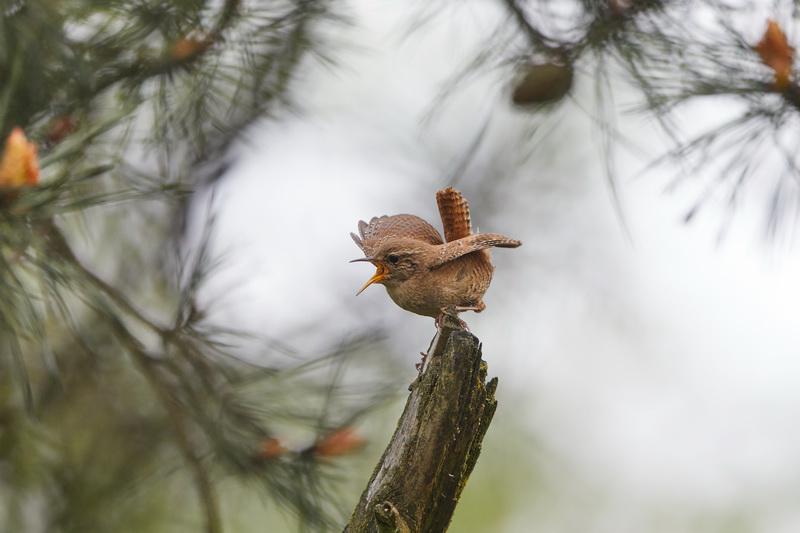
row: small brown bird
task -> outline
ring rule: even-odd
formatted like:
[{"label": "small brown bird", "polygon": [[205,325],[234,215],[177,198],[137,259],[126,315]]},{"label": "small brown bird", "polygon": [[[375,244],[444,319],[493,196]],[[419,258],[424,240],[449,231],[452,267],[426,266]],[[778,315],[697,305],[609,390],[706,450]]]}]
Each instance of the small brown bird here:
[{"label": "small brown bird", "polygon": [[435,228],[419,217],[407,214],[375,217],[368,223],[359,220],[359,236],[351,233],[352,238],[366,256],[352,261],[369,261],[377,267],[377,271],[356,294],[359,294],[373,283],[383,284],[392,300],[400,307],[413,313],[436,318],[439,325],[446,314],[452,316],[469,309],[480,313],[485,307],[482,297],[490,285],[494,268],[487,248],[493,247],[514,248],[520,246],[521,242],[497,233],[472,234],[469,207],[460,192],[449,187],[435,193],[443,226],[446,243]]}]

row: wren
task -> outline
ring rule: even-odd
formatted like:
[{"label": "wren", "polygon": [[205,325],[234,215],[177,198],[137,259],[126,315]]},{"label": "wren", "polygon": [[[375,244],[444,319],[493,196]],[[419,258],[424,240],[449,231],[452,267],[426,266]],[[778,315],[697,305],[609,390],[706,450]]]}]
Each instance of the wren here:
[{"label": "wren", "polygon": [[376,283],[384,285],[391,299],[403,309],[420,315],[435,317],[439,326],[446,315],[457,318],[457,313],[470,310],[480,313],[485,307],[483,296],[490,284],[494,269],[488,247],[515,248],[521,245],[520,241],[495,233],[472,233],[469,206],[465,198],[451,186],[436,193],[436,199],[444,231],[444,240],[432,225],[416,215],[403,214],[375,217],[368,223],[359,220],[358,227],[359,235],[351,233],[352,238],[366,256],[352,261],[372,262],[378,270],[361,288],[357,294]]}]

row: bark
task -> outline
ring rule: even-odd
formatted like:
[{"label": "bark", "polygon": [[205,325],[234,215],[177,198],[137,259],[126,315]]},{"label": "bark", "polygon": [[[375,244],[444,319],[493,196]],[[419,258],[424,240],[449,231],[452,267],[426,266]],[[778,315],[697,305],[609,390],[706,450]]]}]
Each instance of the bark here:
[{"label": "bark", "polygon": [[446,325],[434,340],[425,364],[418,378],[410,387],[411,393],[393,436],[378,464],[345,529],[345,533],[440,533],[446,531],[461,493],[478,458],[483,440],[496,408],[495,394],[497,377],[486,383],[487,364],[481,359],[480,341],[468,332]]}]

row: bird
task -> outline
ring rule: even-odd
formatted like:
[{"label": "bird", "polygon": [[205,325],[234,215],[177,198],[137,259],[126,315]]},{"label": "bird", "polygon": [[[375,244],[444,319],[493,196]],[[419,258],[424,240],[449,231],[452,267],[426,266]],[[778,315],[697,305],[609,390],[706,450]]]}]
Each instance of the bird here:
[{"label": "bird", "polygon": [[441,327],[447,316],[454,317],[459,326],[466,328],[466,324],[458,318],[458,313],[469,311],[482,312],[486,307],[483,297],[490,284],[494,269],[489,251],[490,247],[515,248],[521,245],[521,241],[496,233],[472,233],[469,204],[460,192],[451,187],[436,191],[436,200],[444,232],[444,239],[432,225],[418,216],[408,214],[374,217],[367,223],[362,220],[358,222],[358,235],[351,233],[351,237],[366,256],[350,261],[372,263],[376,268],[375,274],[358,290],[357,295],[373,284],[383,284],[390,298],[400,307],[415,314],[436,318],[437,327]]}]

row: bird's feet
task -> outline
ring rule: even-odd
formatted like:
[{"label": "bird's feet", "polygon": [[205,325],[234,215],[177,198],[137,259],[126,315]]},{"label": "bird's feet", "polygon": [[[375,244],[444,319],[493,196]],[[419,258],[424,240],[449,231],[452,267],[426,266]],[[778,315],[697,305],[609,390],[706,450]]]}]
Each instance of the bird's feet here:
[{"label": "bird's feet", "polygon": [[483,310],[485,306],[480,307],[472,306],[461,306],[449,305],[442,308],[440,313],[436,319],[436,327],[440,330],[446,327],[454,329],[462,329],[468,331],[470,331],[465,321],[461,320],[458,316],[458,313],[468,311],[472,311],[479,312]]},{"label": "bird's feet", "polygon": [[456,329],[467,329],[467,326],[465,322],[459,318],[456,310],[456,306],[451,305],[441,308],[440,313],[435,320],[436,327],[440,331],[445,328]]}]

